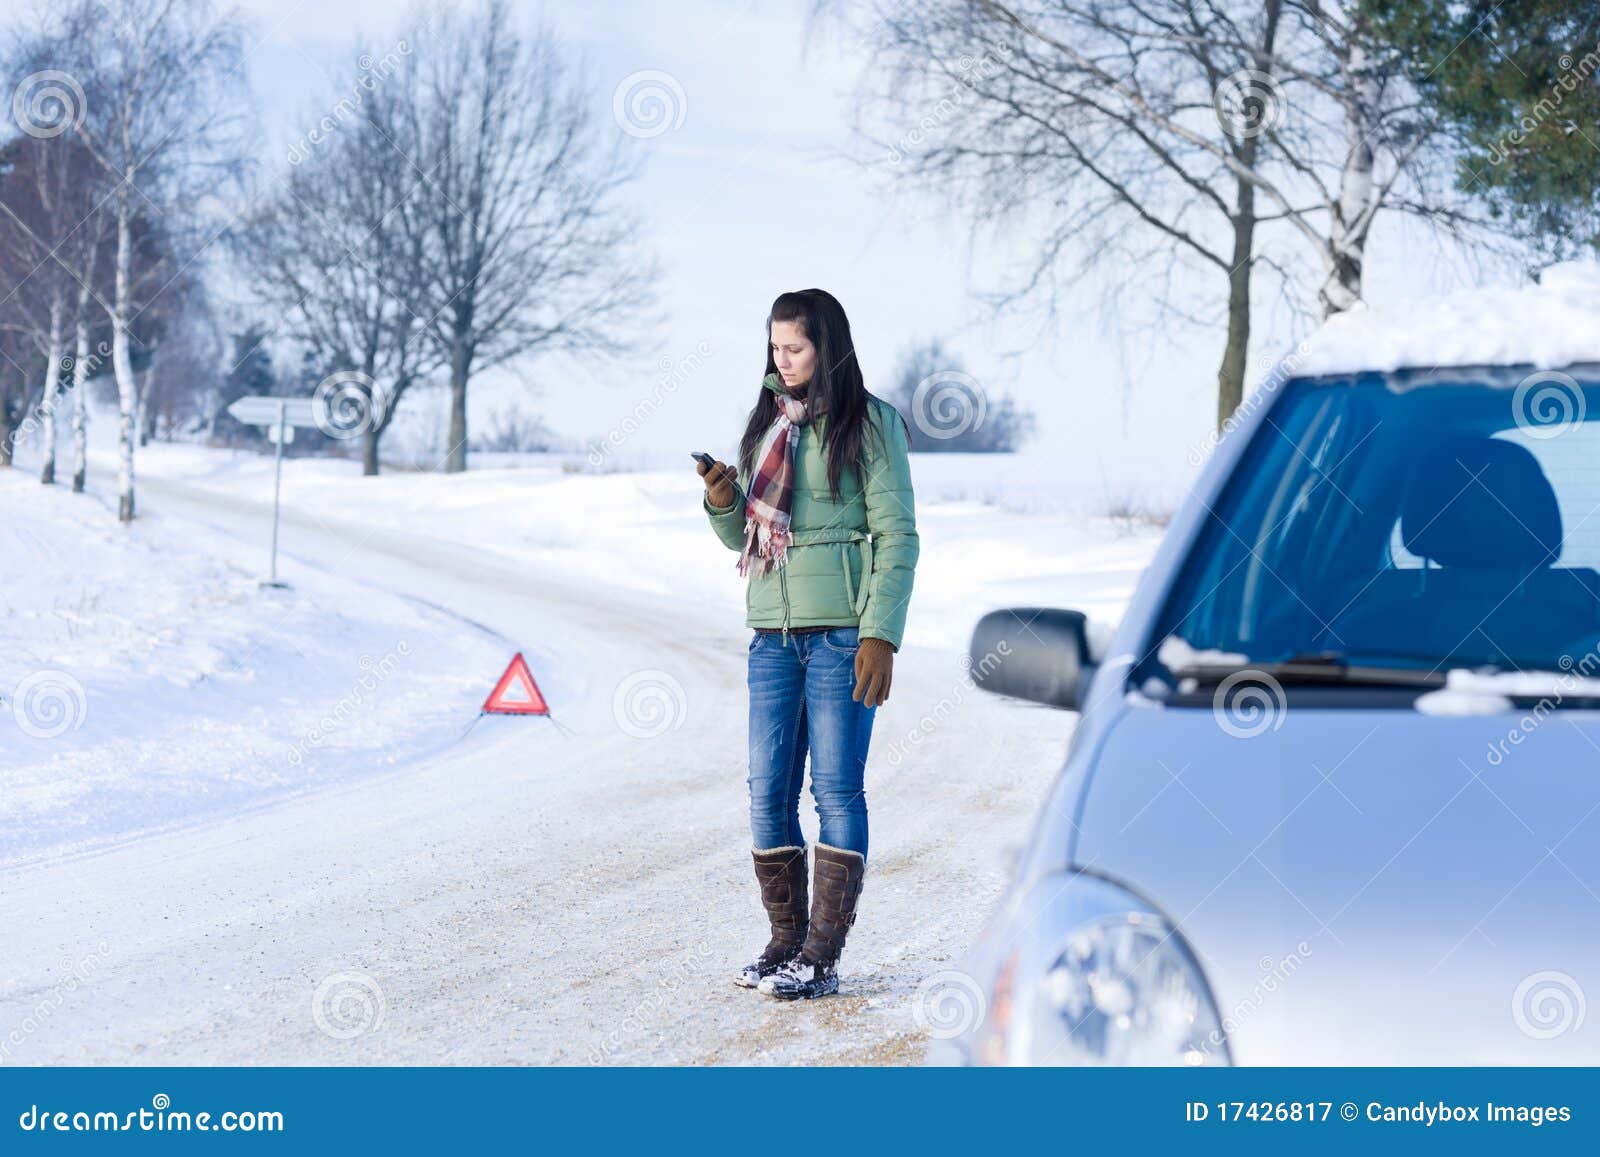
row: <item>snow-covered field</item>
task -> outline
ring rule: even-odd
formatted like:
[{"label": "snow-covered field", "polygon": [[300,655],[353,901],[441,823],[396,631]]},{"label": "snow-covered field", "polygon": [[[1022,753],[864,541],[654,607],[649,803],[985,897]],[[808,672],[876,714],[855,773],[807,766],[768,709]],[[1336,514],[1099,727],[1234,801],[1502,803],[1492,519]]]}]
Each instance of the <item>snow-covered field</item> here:
[{"label": "snow-covered field", "polygon": [[0,728],[4,791],[0,795],[0,866],[96,846],[157,828],[233,814],[264,799],[311,790],[395,765],[449,743],[482,700],[482,676],[505,650],[502,639],[458,617],[387,593],[357,570],[349,579],[305,568],[289,591],[259,585],[263,550],[161,509],[123,529],[103,500],[49,488],[14,470],[0,473],[6,547],[0,554],[0,612],[5,615],[7,644],[0,656],[0,695],[7,713]]},{"label": "snow-covered field", "polygon": [[[0,478],[6,540],[0,582],[10,644],[0,656],[0,847],[0,1063],[892,1063],[918,1060],[926,1032],[917,1015],[987,914],[1064,751],[1073,717],[976,693],[959,664],[973,621],[996,605],[1071,605],[1113,622],[1159,532],[1083,514],[1086,505],[1019,487],[1003,459],[915,457],[923,553],[892,700],[879,710],[868,777],[875,851],[838,998],[795,1008],[734,987],[727,978],[766,935],[747,853],[743,587],[698,507],[702,486],[687,458],[682,471],[588,474],[542,460],[460,476],[401,474],[363,480],[353,462],[287,462],[280,571],[290,589],[260,589],[270,522],[270,459],[194,446],[148,446],[140,457],[140,520],[129,529],[114,523],[109,458],[95,457],[89,496],[37,487],[28,457]],[[477,718],[478,706],[513,650],[525,652],[556,718]]]}]

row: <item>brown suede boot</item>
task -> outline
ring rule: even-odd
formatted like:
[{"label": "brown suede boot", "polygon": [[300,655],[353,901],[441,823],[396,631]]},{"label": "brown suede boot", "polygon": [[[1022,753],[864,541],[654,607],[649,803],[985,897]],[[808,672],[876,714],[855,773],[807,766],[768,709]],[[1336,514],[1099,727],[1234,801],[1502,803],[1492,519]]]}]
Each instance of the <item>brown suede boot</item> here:
[{"label": "brown suede boot", "polygon": [[860,853],[820,843],[815,844],[815,874],[813,902],[807,934],[799,954],[761,981],[758,986],[762,993],[781,999],[806,999],[838,992],[837,966],[849,930],[855,921],[858,901],[864,882],[865,859]]},{"label": "brown suede boot", "polygon": [[771,939],[759,958],[739,971],[734,978],[735,985],[751,988],[798,955],[805,941],[808,928],[806,851],[804,846],[785,846],[776,848],[752,850],[756,875],[771,927]]}]

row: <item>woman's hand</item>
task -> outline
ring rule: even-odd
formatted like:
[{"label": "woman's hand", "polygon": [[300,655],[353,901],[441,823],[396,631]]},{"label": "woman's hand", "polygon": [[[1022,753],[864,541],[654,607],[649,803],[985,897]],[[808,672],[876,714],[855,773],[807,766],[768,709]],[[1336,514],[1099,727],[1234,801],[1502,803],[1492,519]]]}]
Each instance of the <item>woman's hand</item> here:
[{"label": "woman's hand", "polygon": [[889,641],[875,637],[869,637],[860,640],[854,663],[854,670],[857,682],[852,699],[862,702],[865,707],[875,707],[887,700],[892,679],[894,648]]},{"label": "woman's hand", "polygon": [[737,476],[732,467],[718,460],[714,460],[709,466],[703,462],[696,462],[696,469],[705,480],[707,491],[707,499],[712,506],[725,507],[733,504],[735,495],[734,485]]}]

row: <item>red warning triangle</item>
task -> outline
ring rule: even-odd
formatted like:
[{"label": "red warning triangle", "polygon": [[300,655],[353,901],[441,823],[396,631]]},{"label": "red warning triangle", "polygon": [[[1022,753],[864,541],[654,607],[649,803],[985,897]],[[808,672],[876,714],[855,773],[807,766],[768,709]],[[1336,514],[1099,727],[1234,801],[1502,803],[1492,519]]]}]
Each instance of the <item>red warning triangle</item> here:
[{"label": "red warning triangle", "polygon": [[549,714],[549,709],[531,674],[522,654],[518,651],[481,709],[485,713],[526,714]]}]

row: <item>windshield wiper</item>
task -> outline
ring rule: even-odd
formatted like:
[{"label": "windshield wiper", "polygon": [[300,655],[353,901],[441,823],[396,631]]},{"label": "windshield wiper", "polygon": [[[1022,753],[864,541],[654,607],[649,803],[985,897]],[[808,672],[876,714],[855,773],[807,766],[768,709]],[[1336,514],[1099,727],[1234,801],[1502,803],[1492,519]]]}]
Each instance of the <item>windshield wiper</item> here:
[{"label": "windshield wiper", "polygon": [[1280,661],[1213,661],[1203,658],[1171,669],[1173,674],[1181,679],[1192,679],[1199,685],[1218,683],[1241,672],[1255,671],[1286,685],[1357,685],[1438,688],[1446,686],[1447,674],[1442,671],[1353,663],[1337,652],[1320,652],[1295,655]]}]

